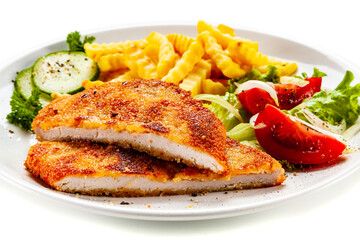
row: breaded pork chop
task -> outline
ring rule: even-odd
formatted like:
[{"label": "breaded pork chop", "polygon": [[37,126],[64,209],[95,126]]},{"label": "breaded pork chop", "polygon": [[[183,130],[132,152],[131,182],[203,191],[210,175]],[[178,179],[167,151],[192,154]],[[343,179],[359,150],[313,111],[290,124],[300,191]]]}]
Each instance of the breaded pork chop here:
[{"label": "breaded pork chop", "polygon": [[49,142],[45,141],[32,146],[29,151],[25,166],[32,174],[41,178],[45,183],[58,190],[73,193],[96,195],[108,194],[116,196],[147,196],[194,193],[260,187],[279,185],[285,180],[284,171],[279,163],[269,155],[261,151],[248,146],[242,145],[236,141],[228,138],[226,154],[228,165],[228,172],[221,174],[217,174],[209,170],[200,169],[175,162],[160,160],[145,153],[112,145],[80,141],[76,142]]},{"label": "breaded pork chop", "polygon": [[226,171],[225,149],[226,145],[226,129],[220,120],[209,110],[202,106],[201,102],[192,98],[190,93],[170,83],[154,80],[136,80],[129,82],[110,82],[103,85],[91,88],[72,96],[68,96],[57,99],[42,109],[34,120],[32,126],[39,140],[58,141],[79,139],[110,143],[115,143],[125,148],[132,148],[166,160],[175,160],[191,166],[208,169],[218,173]]}]

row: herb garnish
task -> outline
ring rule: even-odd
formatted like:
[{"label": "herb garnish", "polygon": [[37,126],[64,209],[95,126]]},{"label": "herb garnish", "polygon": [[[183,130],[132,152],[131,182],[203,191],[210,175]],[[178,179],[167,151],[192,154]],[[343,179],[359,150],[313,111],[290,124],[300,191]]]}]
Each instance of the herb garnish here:
[{"label": "herb garnish", "polygon": [[[31,128],[31,124],[33,120],[38,113],[43,107],[39,100],[41,94],[42,94],[40,89],[35,87],[32,91],[30,96],[27,100],[22,96],[19,90],[15,88],[12,95],[10,103],[11,108],[11,112],[7,116],[7,120],[11,123],[20,127],[27,131],[32,132]],[[75,32],[69,33],[66,41],[69,46],[69,52],[78,51],[85,52],[84,47],[85,43],[91,43],[95,41],[95,37],[91,36],[85,36],[82,42],[80,32],[76,31]],[[61,66],[57,61],[56,65],[57,64],[61,67],[64,65]]]},{"label": "herb garnish", "polygon": [[42,107],[42,105],[39,100],[41,92],[39,88],[34,88],[31,93],[31,95],[28,99],[24,99],[20,94],[19,90],[15,89],[11,98],[10,104],[11,108],[11,112],[7,116],[7,120],[11,123],[20,127],[21,127],[27,131],[31,131],[31,123]]},{"label": "herb garnish", "polygon": [[81,36],[79,32],[78,31],[74,31],[76,32],[69,33],[66,41],[69,46],[69,51],[71,52],[76,51],[85,52],[84,47],[85,44],[87,43],[91,43],[95,41],[95,37],[93,36],[89,36],[91,37],[86,36],[84,37],[84,41],[81,41]]}]

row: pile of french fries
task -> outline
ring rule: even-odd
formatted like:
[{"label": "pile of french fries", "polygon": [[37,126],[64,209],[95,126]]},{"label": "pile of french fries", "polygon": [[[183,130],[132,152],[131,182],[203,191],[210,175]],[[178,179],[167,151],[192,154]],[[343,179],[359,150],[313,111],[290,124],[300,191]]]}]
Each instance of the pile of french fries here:
[{"label": "pile of french fries", "polygon": [[[137,78],[150,79],[159,79],[179,85],[183,89],[190,91],[193,96],[203,93],[223,95],[227,90],[222,81],[213,81],[217,79],[241,78],[253,68],[265,73],[269,64],[278,67],[280,76],[290,76],[298,69],[296,63],[283,62],[262,54],[258,49],[258,43],[235,35],[234,29],[222,24],[215,27],[200,20],[197,25],[198,34],[195,38],[175,33],[165,35],[154,31],[144,39],[138,40],[102,44],[94,43],[85,45],[85,51],[90,58],[97,62],[101,73],[99,81],[130,81]],[[96,82],[85,85],[87,86],[100,84],[102,82]]]}]

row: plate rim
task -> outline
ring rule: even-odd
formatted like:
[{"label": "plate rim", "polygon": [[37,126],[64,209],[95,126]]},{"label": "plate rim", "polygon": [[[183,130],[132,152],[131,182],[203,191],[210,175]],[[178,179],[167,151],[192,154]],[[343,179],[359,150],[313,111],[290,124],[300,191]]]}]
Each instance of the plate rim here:
[{"label": "plate rim", "polygon": [[[9,174],[0,169],[0,178],[10,183],[20,187],[28,191],[32,191],[41,196],[53,199],[60,203],[74,205],[96,213],[112,216],[133,219],[169,221],[196,220],[212,219],[242,215],[257,212],[266,208],[273,207],[298,197],[306,195],[332,185],[346,177],[352,174],[360,168],[360,162],[353,168],[343,172],[337,173],[337,178],[331,178],[316,184],[302,191],[283,196],[254,204],[249,208],[243,205],[239,207],[225,207],[210,209],[199,209],[193,208],[192,211],[176,210],[171,210],[170,214],[168,210],[155,210],[147,209],[144,211],[141,209],[133,209],[124,207],[115,209],[109,205],[98,204],[89,200],[72,197],[58,192],[48,188],[44,189],[40,188],[25,181],[21,182]],[[329,50],[306,43],[302,43],[291,37],[287,37],[258,29],[233,25],[235,30],[248,32],[266,35],[280,39],[283,41],[289,41],[325,55],[333,59],[339,60],[341,66],[349,66],[356,77],[360,72],[359,66]],[[138,28],[165,27],[192,27],[196,28],[196,24],[190,23],[179,23],[177,22],[173,24],[166,23],[154,23],[126,24],[119,26],[106,27],[83,32],[86,34],[99,34],[111,31],[123,31],[127,29]],[[59,38],[44,43],[29,49],[6,60],[0,64],[0,72],[5,70],[17,61],[19,61],[26,56],[47,47],[64,43],[64,39]]]}]

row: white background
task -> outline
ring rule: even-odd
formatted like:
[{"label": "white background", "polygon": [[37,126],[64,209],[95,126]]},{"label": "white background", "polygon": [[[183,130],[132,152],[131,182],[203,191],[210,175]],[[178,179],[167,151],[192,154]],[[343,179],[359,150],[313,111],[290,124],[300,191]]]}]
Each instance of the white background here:
[{"label": "white background", "polygon": [[[342,56],[360,67],[360,13],[355,1],[245,1],[189,1],[185,0],[173,1],[130,1],[77,1],[73,0],[49,1],[13,1],[1,4],[0,13],[0,63],[4,63],[9,59],[27,50],[57,39],[65,38],[68,33],[77,30],[81,32],[130,24],[155,22],[168,23],[195,23],[201,19],[206,21],[262,30],[293,39],[314,46],[319,46]],[[157,222],[129,220],[99,215],[43,198],[19,188],[0,178],[0,239],[78,239],[82,238],[91,239],[185,239],[224,239],[229,238],[244,239],[249,237],[261,239],[267,238],[286,239],[332,239],[336,238],[347,239],[359,239],[360,191],[360,169],[351,175],[335,184],[311,194],[292,200],[268,210],[249,215],[215,220],[188,222]]]}]

